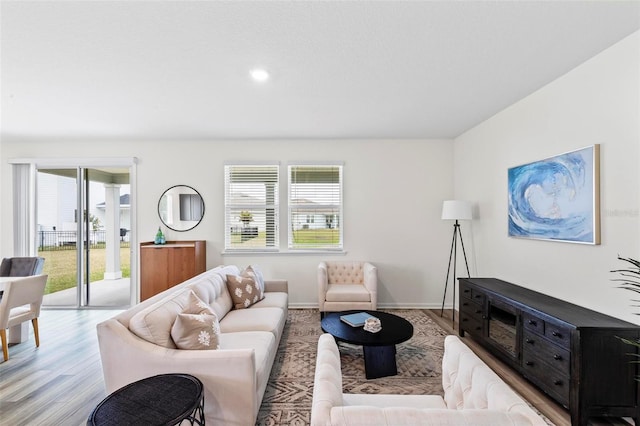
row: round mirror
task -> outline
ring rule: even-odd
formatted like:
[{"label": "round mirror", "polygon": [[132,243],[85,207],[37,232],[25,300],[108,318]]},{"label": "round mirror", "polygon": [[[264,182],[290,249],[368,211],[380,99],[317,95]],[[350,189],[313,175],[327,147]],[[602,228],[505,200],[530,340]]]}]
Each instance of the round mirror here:
[{"label": "round mirror", "polygon": [[176,185],[166,190],[160,198],[158,205],[158,213],[162,223],[170,229],[181,232],[191,230],[199,224],[204,214],[204,203],[202,197],[196,190],[189,186],[183,185]]}]

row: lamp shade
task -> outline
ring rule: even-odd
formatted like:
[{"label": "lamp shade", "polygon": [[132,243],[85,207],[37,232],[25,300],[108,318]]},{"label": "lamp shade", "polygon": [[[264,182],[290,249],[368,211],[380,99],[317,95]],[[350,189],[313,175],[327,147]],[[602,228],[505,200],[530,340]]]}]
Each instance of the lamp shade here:
[{"label": "lamp shade", "polygon": [[442,215],[442,220],[472,220],[472,207],[471,203],[467,201],[457,200],[447,200],[443,202]]}]

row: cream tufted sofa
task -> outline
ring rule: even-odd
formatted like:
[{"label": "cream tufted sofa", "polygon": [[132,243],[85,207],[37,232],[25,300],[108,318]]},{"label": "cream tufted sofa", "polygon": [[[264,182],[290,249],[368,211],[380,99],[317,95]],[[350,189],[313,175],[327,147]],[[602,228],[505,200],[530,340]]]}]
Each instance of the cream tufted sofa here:
[{"label": "cream tufted sofa", "polygon": [[340,355],[333,336],[325,334],[319,338],[314,385],[311,418],[311,426],[365,425],[370,426],[386,425],[401,426],[462,425],[485,426],[545,426],[546,422],[539,416],[505,383],[456,336],[446,336],[442,368],[442,382],[445,396],[435,395],[343,394]]},{"label": "cream tufted sofa", "polygon": [[326,261],[320,263],[318,267],[318,297],[319,309],[320,313],[350,310],[377,310],[377,268],[370,263],[361,261]]}]

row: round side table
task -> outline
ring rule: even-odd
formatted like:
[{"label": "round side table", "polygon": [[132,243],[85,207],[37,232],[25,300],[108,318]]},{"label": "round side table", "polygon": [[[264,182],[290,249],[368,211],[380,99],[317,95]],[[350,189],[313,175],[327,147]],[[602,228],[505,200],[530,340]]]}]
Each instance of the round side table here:
[{"label": "round side table", "polygon": [[87,425],[113,426],[134,425],[159,425],[173,426],[181,423],[185,419],[192,425],[205,425],[203,385],[200,380],[193,376],[185,374],[162,374],[137,381],[121,388],[111,394],[98,404],[89,417]]}]

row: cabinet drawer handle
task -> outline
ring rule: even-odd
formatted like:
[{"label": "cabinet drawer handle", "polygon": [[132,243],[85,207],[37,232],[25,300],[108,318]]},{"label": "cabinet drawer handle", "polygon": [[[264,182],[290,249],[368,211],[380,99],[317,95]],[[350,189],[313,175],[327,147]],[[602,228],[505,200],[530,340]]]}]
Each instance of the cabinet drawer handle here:
[{"label": "cabinet drawer handle", "polygon": [[468,302],[463,302],[463,304],[461,305],[465,306],[469,306]]},{"label": "cabinet drawer handle", "polygon": [[563,358],[562,356],[558,354],[554,354],[553,356],[554,360],[562,360]]},{"label": "cabinet drawer handle", "polygon": [[563,385],[563,384],[562,380],[555,380],[554,383],[554,385],[559,386]]},{"label": "cabinet drawer handle", "polygon": [[467,322],[468,320],[468,318],[464,318],[463,317],[462,322]]},{"label": "cabinet drawer handle", "polygon": [[556,331],[554,331],[550,334],[552,334],[552,336],[560,338],[562,338],[562,335],[558,332]]},{"label": "cabinet drawer handle", "polygon": [[481,296],[483,295],[476,295],[475,298],[479,298],[478,299],[483,297]]},{"label": "cabinet drawer handle", "polygon": [[471,291],[468,289],[464,289],[463,291],[464,293],[468,293]]},{"label": "cabinet drawer handle", "polygon": [[527,361],[525,364],[528,366],[533,366],[534,364],[535,363],[531,361]]},{"label": "cabinet drawer handle", "polygon": [[529,344],[533,344],[536,342],[532,339],[527,338],[525,341],[525,342]]},{"label": "cabinet drawer handle", "polygon": [[481,326],[476,326],[476,331],[481,331]]},{"label": "cabinet drawer handle", "polygon": [[530,325],[537,326],[537,322],[533,320],[529,320],[528,323]]},{"label": "cabinet drawer handle", "polygon": [[482,313],[482,310],[476,310],[475,313],[478,314]]}]

